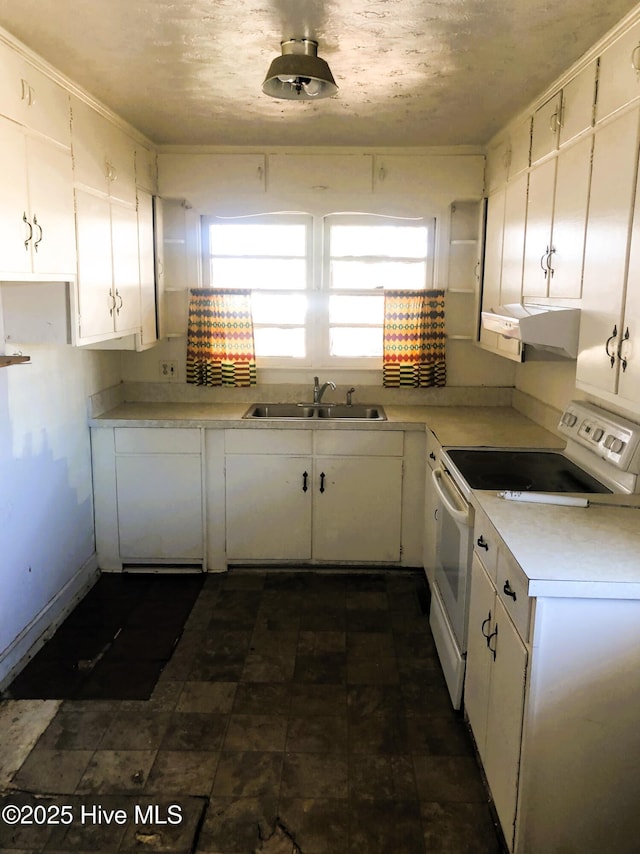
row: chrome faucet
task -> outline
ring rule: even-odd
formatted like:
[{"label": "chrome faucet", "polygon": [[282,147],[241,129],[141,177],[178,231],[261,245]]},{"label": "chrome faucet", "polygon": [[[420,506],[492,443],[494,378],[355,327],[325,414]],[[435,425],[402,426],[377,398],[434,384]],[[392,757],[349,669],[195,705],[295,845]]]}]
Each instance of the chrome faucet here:
[{"label": "chrome faucet", "polygon": [[352,396],[355,391],[355,387],[351,387],[346,393],[346,405],[348,406],[352,406]]},{"label": "chrome faucet", "polygon": [[325,391],[329,387],[335,391],[336,389],[336,384],[331,381],[325,382],[321,387],[319,383],[319,379],[316,375],[314,379],[313,400],[314,404],[319,404],[321,401]]}]

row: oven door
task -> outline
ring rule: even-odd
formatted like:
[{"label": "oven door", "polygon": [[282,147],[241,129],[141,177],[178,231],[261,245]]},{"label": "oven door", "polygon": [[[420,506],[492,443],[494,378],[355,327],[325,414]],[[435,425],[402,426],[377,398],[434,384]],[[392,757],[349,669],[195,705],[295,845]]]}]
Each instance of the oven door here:
[{"label": "oven door", "polygon": [[473,518],[473,509],[461,493],[446,469],[439,468],[431,472],[437,497],[436,510],[436,551],[434,580],[458,648],[461,655],[466,653],[468,601],[472,552]]}]

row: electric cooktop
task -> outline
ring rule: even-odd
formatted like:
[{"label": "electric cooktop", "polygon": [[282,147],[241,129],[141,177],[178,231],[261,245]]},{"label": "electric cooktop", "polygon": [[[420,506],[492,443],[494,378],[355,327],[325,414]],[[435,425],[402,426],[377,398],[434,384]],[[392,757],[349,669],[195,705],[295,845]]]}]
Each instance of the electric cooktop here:
[{"label": "electric cooktop", "polygon": [[585,493],[611,493],[609,489],[566,457],[560,452],[546,451],[477,448],[458,449],[447,449],[446,453],[471,489]]}]

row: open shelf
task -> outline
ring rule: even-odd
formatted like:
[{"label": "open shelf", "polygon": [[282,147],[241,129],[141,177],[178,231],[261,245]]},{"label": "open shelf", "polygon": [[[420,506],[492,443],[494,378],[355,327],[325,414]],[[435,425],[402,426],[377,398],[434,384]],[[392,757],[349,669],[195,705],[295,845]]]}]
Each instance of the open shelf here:
[{"label": "open shelf", "polygon": [[0,355],[0,367],[4,367],[16,364],[22,364],[30,362],[30,357],[21,355],[17,356],[16,355],[12,356]]}]

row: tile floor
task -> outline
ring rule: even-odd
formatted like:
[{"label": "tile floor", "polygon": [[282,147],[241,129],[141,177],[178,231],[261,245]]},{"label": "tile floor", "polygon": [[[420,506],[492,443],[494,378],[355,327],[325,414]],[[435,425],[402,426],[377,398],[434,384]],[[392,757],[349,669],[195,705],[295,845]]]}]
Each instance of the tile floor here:
[{"label": "tile floor", "polygon": [[452,710],[429,630],[426,608],[428,593],[421,574],[392,572],[377,574],[235,571],[208,576],[172,657],[148,701],[66,700],[0,797],[1,803],[19,806],[22,816],[45,816],[58,822],[12,825],[0,820],[0,852],[197,852],[201,854],[407,854],[497,854],[503,850],[494,829],[487,798],[462,716]]}]

